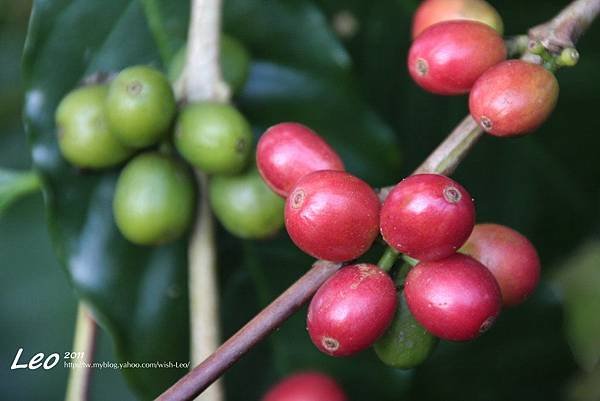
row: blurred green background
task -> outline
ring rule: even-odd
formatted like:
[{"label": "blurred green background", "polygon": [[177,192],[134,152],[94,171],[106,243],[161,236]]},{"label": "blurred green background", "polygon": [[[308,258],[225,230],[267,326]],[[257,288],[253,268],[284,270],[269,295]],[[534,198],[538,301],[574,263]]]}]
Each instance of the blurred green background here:
[{"label": "blurred green background", "polygon": [[[536,134],[511,141],[485,137],[454,175],[476,198],[479,221],[491,221],[509,225],[527,235],[537,246],[542,259],[544,279],[535,295],[521,307],[505,311],[492,331],[472,343],[443,343],[428,362],[413,371],[395,371],[379,364],[371,350],[351,359],[329,359],[313,348],[304,329],[305,313],[299,313],[226,375],[228,400],[257,399],[273,381],[294,370],[312,368],[330,372],[344,385],[353,400],[553,400],[600,401],[600,271],[600,185],[598,95],[600,87],[600,22],[580,42],[581,61],[577,67],[558,72],[561,92],[556,112]],[[410,16],[418,2],[406,0],[330,0],[308,1],[226,0],[224,29],[246,45],[255,59],[248,82],[235,100],[258,131],[275,122],[296,119],[317,128],[341,153],[350,170],[376,185],[391,184],[410,172],[433,149],[467,112],[466,98],[438,98],[417,88],[409,79],[404,63],[409,43]],[[24,348],[24,355],[70,351],[77,299],[51,246],[42,196],[38,194],[19,201],[0,216],[0,400],[54,400],[63,397],[68,370],[61,368],[45,371],[8,370],[18,348]],[[243,243],[219,231],[224,336],[232,333],[302,273],[311,261],[292,248],[284,233],[271,241]],[[21,114],[26,85],[21,76],[21,59],[31,4],[23,0],[0,0],[0,168],[28,169],[32,163]],[[134,1],[61,1],[39,1],[40,13],[56,9],[57,21],[41,21],[37,47],[58,39],[48,26],[54,23],[68,30],[74,13],[60,12],[73,4],[81,10],[103,7],[97,23],[108,39],[120,25],[108,26],[121,9],[135,21],[143,21],[141,7]],[[567,2],[534,0],[526,2],[492,1],[503,17],[507,34],[517,34],[553,16]],[[82,53],[82,60],[50,60],[60,65],[119,66],[126,61],[116,58],[126,52],[138,62],[158,62],[146,26],[134,31],[132,43],[112,43],[114,60],[87,62],[92,57]],[[131,388],[117,371],[103,370],[94,372],[91,400],[129,400],[150,398],[135,385]],[[162,2],[167,30],[173,34],[172,49],[181,45],[185,30],[186,1]],[[118,361],[109,333],[101,332],[97,360]],[[66,39],[95,41],[101,55],[111,41],[78,31]],[[112,329],[124,344],[138,344],[143,327],[136,334]],[[349,19],[354,22],[354,33],[340,36],[333,27]],[[50,220],[59,226],[61,215],[56,212]],[[48,173],[54,186],[63,182]],[[73,56],[67,50],[56,57]],[[41,80],[45,71],[33,71]],[[185,327],[170,328],[185,334]],[[65,50],[74,45],[65,40]]]}]

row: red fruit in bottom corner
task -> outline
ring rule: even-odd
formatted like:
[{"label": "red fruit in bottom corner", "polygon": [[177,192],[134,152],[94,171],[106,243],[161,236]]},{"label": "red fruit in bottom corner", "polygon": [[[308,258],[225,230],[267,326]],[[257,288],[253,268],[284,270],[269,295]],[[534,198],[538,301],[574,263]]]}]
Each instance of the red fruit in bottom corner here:
[{"label": "red fruit in bottom corner", "polygon": [[479,261],[491,271],[500,286],[504,306],[513,306],[523,302],[533,291],[539,282],[540,272],[540,261],[534,245],[525,237],[516,231],[508,227],[496,224],[477,224],[461,251]]},{"label": "red fruit in bottom corner", "polygon": [[349,356],[369,347],[383,334],[393,319],[397,304],[396,288],[389,275],[375,265],[369,264],[358,264],[342,268],[323,284],[313,297],[308,310],[307,324],[310,337],[317,348],[323,352],[333,356]]},{"label": "red fruit in bottom corner", "polygon": [[347,261],[358,257],[369,249],[378,234],[380,202],[372,188],[363,181],[345,172],[324,170],[311,173],[301,178],[292,190],[286,201],[285,210],[285,226],[293,242],[305,252],[317,258],[337,262]]},{"label": "red fruit in bottom corner", "polygon": [[506,58],[506,49],[503,39],[495,30],[484,24],[473,21],[461,20],[442,22],[431,26],[424,31],[414,40],[409,51],[408,62],[408,68],[411,76],[419,86],[433,93],[444,95],[454,95],[467,93],[479,77],[488,69]]},{"label": "red fruit in bottom corner", "polygon": [[486,267],[471,257],[459,253],[445,259],[433,262],[422,262],[416,265],[409,273],[406,279],[404,292],[409,309],[415,318],[427,331],[440,338],[453,341],[464,341],[474,339],[491,326],[500,312],[502,304],[500,289],[494,277]]},{"label": "red fruit in bottom corner", "polygon": [[425,0],[419,6],[413,17],[412,38],[415,39],[423,30],[432,25],[440,22],[452,20],[471,20],[483,23],[491,27],[502,34],[503,30],[503,23],[501,18],[496,9],[484,0]]},{"label": "red fruit in bottom corner", "polygon": [[337,153],[318,135],[306,126],[296,123],[280,123],[268,129],[261,137],[257,144],[256,157],[257,166],[262,177],[272,190],[281,196],[286,197],[297,181],[305,175],[314,171],[325,170],[333,170],[344,171],[344,165]]},{"label": "red fruit in bottom corner", "polygon": [[559,86],[557,81],[553,74],[541,66],[519,60],[509,60],[495,66],[484,73],[476,82],[470,94],[469,101],[469,107],[472,117],[480,124],[483,129],[494,136],[505,137],[522,135],[535,130],[548,118],[555,106],[558,98]]},{"label": "red fruit in bottom corner", "polygon": [[397,184],[387,197],[382,207],[380,221],[381,232],[385,241],[398,251],[416,259],[423,261],[442,259],[455,253],[459,247],[463,245],[472,231],[475,221],[475,209],[473,201],[468,192],[459,184],[446,176],[435,174],[419,174],[408,177]]},{"label": "red fruit in bottom corner", "polygon": [[261,401],[347,401],[347,397],[339,385],[330,377],[322,373],[316,372],[303,372],[291,375],[281,381],[271,388],[263,397]]}]

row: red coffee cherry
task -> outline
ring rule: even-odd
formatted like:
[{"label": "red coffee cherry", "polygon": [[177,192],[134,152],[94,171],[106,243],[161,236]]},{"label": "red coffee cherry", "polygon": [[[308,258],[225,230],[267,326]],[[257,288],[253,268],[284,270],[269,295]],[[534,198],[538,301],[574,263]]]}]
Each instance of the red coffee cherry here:
[{"label": "red coffee cherry", "polygon": [[409,273],[406,279],[404,292],[408,306],[417,321],[431,333],[440,338],[453,341],[464,341],[474,339],[492,325],[500,312],[502,304],[500,289],[494,277],[486,267],[469,256],[456,254],[445,259],[432,262],[422,262],[416,265]]},{"label": "red coffee cherry", "polygon": [[546,120],[553,110],[558,99],[559,85],[554,75],[544,68],[538,65],[519,60],[509,60],[495,66],[484,73],[476,82],[470,94],[469,101],[470,113],[483,129],[494,136],[505,137],[522,135],[535,130]]},{"label": "red coffee cherry", "polygon": [[431,26],[421,33],[414,41],[409,51],[408,62],[408,67],[410,74],[417,84],[430,92],[442,95],[454,95],[466,93],[470,90],[477,79],[488,69],[506,58],[506,50],[503,39],[495,30],[484,24],[478,22],[462,20],[442,22]]},{"label": "red coffee cherry", "polygon": [[393,319],[397,304],[396,288],[390,277],[382,270],[375,265],[369,264],[358,264],[342,268],[324,283],[315,294],[309,306],[307,321],[308,331],[312,341],[318,349],[327,354],[334,356],[349,356],[370,347],[385,331]]},{"label": "red coffee cherry", "polygon": [[317,258],[337,262],[352,260],[358,257],[368,250],[377,236],[380,202],[374,191],[363,181],[345,172],[324,170],[311,173],[301,178],[293,188],[285,206],[285,225],[288,233],[295,244],[305,252]]},{"label": "red coffee cherry", "polygon": [[310,172],[322,170],[333,170],[344,171],[344,165],[337,153],[318,135],[306,126],[296,123],[280,123],[268,129],[261,137],[257,145],[256,158],[258,168],[261,175],[271,189],[283,197],[287,197],[291,189],[299,179]]},{"label": "red coffee cherry", "polygon": [[524,301],[533,291],[539,282],[540,272],[540,261],[535,248],[528,239],[516,231],[508,227],[496,224],[477,224],[461,251],[473,257],[489,269],[496,279],[500,287],[504,306],[514,306]]},{"label": "red coffee cherry", "polygon": [[400,252],[422,261],[427,261],[441,259],[451,255],[467,240],[473,228],[475,221],[475,209],[473,201],[468,192],[459,184],[453,180],[442,175],[432,174],[421,174],[408,177],[395,186],[389,194],[382,207],[380,222],[381,233],[387,243]]},{"label": "red coffee cherry", "polygon": [[425,0],[420,5],[415,13],[413,18],[412,37],[414,39],[423,31],[430,26],[440,22],[452,20],[471,20],[483,23],[494,29],[501,35],[503,32],[503,24],[502,19],[494,7],[483,0]]},{"label": "red coffee cherry", "polygon": [[330,377],[322,373],[316,372],[301,372],[289,376],[278,383],[269,390],[262,399],[262,401],[347,401],[348,399],[341,387]]}]

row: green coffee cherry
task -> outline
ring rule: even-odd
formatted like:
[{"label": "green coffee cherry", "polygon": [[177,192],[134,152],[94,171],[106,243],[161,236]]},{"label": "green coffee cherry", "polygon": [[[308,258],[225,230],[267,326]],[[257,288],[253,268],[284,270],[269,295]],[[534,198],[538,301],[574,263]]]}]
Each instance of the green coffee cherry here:
[{"label": "green coffee cherry", "polygon": [[175,143],[178,150],[188,162],[207,173],[226,174],[238,173],[246,166],[252,149],[252,132],[249,124],[243,116],[231,105],[209,102],[192,103],[185,107],[179,117],[176,128]]},{"label": "green coffee cherry", "polygon": [[241,175],[235,176],[216,176],[211,179],[209,187],[209,192],[212,208],[216,216],[226,229],[238,237],[250,239],[264,238],[274,233],[284,225],[284,201],[266,186],[255,167]]},{"label": "green coffee cherry", "polygon": [[104,110],[104,104],[108,90],[105,85],[91,85],[74,90],[62,99],[56,111],[55,117],[58,133],[58,144],[63,155],[70,163],[83,168],[103,168],[115,165],[125,160],[131,155],[132,151],[120,143],[109,129]]},{"label": "green coffee cherry", "polygon": [[424,329],[414,318],[408,308],[404,295],[400,294],[398,297],[398,307],[394,319],[386,332],[374,345],[374,349],[380,360],[386,364],[393,367],[403,369],[410,369],[424,362],[433,351],[438,343],[438,339]]},{"label": "green coffee cherry", "polygon": [[113,203],[113,210],[116,223],[122,234],[131,242],[142,245],[154,245],[169,242],[176,239],[183,233],[193,220],[195,197],[193,178],[187,169],[179,162],[167,156],[157,153],[145,153],[134,158],[123,170],[118,180]]},{"label": "green coffee cherry", "polygon": [[155,144],[167,133],[176,111],[176,104],[172,89],[165,75],[155,69],[145,66],[136,66],[123,69],[110,84],[108,96],[106,102],[106,111],[111,130],[124,145],[140,148]]},{"label": "green coffee cherry", "polygon": [[[233,92],[238,92],[244,85],[248,77],[250,61],[250,55],[244,46],[237,40],[227,35],[221,35],[220,62],[223,78]],[[186,53],[186,46],[184,45],[176,54],[173,58],[169,66],[168,75],[170,81],[175,82],[179,77],[183,69],[185,63]]]},{"label": "green coffee cherry", "polygon": [[224,80],[225,80],[233,92],[239,91],[245,83],[248,77],[250,61],[250,55],[244,46],[237,40],[227,35],[222,35],[221,39],[220,58],[220,63]]}]

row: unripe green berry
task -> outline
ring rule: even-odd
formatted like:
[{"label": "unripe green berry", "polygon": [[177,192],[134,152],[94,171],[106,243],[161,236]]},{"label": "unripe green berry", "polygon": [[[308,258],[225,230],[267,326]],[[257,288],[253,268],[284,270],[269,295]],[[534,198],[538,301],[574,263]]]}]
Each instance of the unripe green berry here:
[{"label": "unripe green berry", "polygon": [[188,105],[182,111],[178,119],[175,137],[175,143],[178,150],[188,162],[207,173],[226,174],[232,174],[240,172],[246,165],[251,152],[252,136],[250,125],[242,115],[232,105],[210,102],[201,102]]},{"label": "unripe green berry", "polygon": [[228,35],[221,35],[220,62],[224,81],[225,80],[233,92],[239,91],[245,83],[249,72],[250,56],[247,50],[239,41]]},{"label": "unripe green berry", "polygon": [[[236,39],[227,35],[221,34],[220,63],[223,78],[233,92],[239,91],[245,83],[249,73],[250,55],[244,46]],[[172,59],[168,71],[168,77],[171,82],[175,82],[182,73],[186,57],[186,46],[184,45],[178,51]]]},{"label": "unripe green berry", "polygon": [[255,168],[251,168],[242,175],[234,176],[216,176],[211,179],[209,189],[211,202],[214,213],[226,229],[236,236],[243,238],[263,238],[272,234],[282,227],[284,222],[284,201],[272,191],[264,182]]},{"label": "unripe green berry", "polygon": [[167,156],[156,153],[145,153],[134,158],[123,170],[118,180],[113,203],[113,210],[116,223],[122,234],[131,242],[142,245],[154,245],[169,242],[179,237],[186,229],[193,219],[195,195],[193,179],[188,170],[179,162]]},{"label": "unripe green berry", "polygon": [[63,155],[70,163],[83,168],[102,168],[115,165],[125,160],[131,155],[132,151],[120,143],[109,129],[104,110],[104,104],[108,90],[105,85],[91,85],[74,90],[62,99],[56,111],[55,117],[58,133],[58,144]]},{"label": "unripe green berry", "polygon": [[146,66],[136,66],[123,69],[110,84],[108,96],[106,102],[106,111],[111,130],[124,145],[140,148],[155,144],[167,133],[170,126],[176,110],[175,98],[169,82],[164,74],[153,68]]},{"label": "unripe green berry", "polygon": [[423,328],[415,319],[408,308],[406,301],[403,295],[399,293],[398,300],[398,306],[395,317],[391,324],[383,335],[374,345],[374,350],[381,361],[390,366],[402,369],[409,369],[417,366],[424,362],[434,350],[438,343],[438,339]]}]

